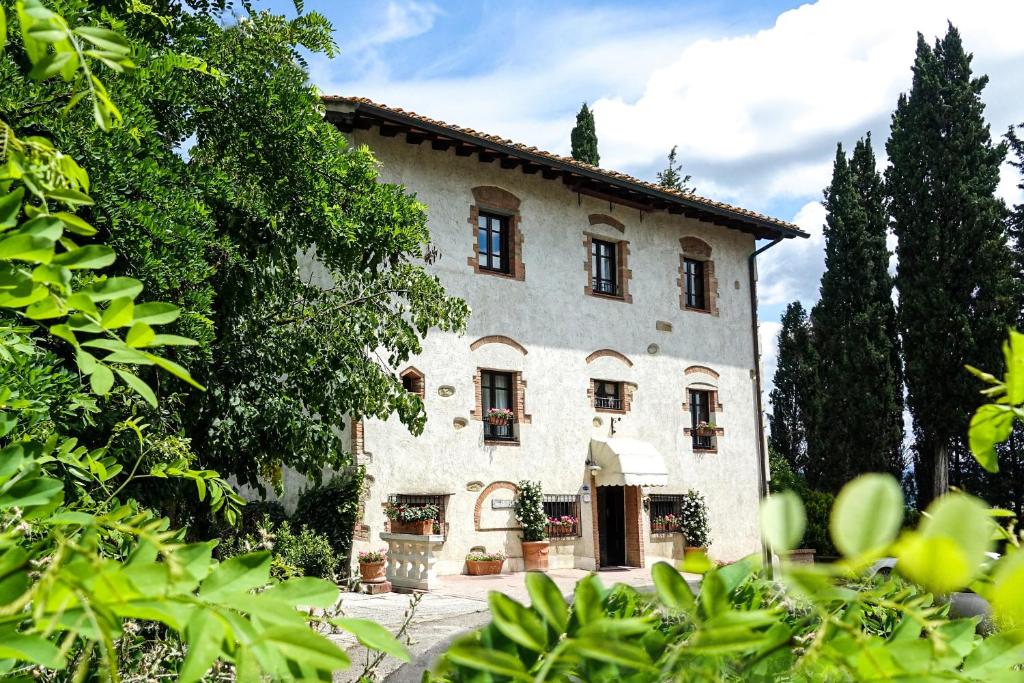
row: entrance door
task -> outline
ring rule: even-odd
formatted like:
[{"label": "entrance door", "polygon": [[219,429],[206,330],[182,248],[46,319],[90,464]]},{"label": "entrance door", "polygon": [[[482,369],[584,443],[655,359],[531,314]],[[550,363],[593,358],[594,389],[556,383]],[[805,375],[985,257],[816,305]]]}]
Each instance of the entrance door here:
[{"label": "entrance door", "polygon": [[599,551],[600,567],[618,566],[626,565],[625,540],[625,515],[624,486],[602,486],[595,487],[597,494],[599,525]]}]

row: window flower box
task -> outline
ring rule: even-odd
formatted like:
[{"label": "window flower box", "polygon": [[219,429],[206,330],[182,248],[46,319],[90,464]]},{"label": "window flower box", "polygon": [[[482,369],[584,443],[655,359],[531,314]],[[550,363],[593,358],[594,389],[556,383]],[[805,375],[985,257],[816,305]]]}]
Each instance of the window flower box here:
[{"label": "window flower box", "polygon": [[393,504],[389,503],[385,509],[385,514],[391,521],[390,527],[391,533],[419,535],[431,535],[434,531],[436,521],[439,515],[439,508],[435,505],[429,504],[425,505]]},{"label": "window flower box", "polygon": [[651,531],[656,534],[661,533],[676,533],[681,531],[681,519],[677,515],[669,513],[663,516],[655,517],[651,522]]},{"label": "window flower box", "polygon": [[488,423],[493,426],[503,427],[509,425],[514,417],[512,410],[505,408],[492,408],[488,410],[486,415]]},{"label": "window flower box", "polygon": [[576,517],[569,515],[564,515],[560,517],[549,517],[547,522],[546,533],[549,538],[557,538],[574,537],[578,536],[578,526],[579,522]]}]

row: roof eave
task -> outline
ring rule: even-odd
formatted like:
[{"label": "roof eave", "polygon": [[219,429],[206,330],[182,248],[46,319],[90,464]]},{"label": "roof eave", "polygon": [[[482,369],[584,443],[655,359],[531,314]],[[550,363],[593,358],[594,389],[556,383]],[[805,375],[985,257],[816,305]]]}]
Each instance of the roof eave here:
[{"label": "roof eave", "polygon": [[754,216],[693,200],[689,200],[673,193],[660,191],[644,185],[564,162],[514,146],[477,136],[414,116],[364,102],[347,100],[343,98],[324,97],[327,112],[342,115],[367,114],[377,118],[481,147],[563,173],[582,177],[601,184],[613,186],[643,195],[699,213],[713,214],[725,220],[754,228],[756,237],[766,239],[809,237],[807,233],[797,229],[788,228]]}]

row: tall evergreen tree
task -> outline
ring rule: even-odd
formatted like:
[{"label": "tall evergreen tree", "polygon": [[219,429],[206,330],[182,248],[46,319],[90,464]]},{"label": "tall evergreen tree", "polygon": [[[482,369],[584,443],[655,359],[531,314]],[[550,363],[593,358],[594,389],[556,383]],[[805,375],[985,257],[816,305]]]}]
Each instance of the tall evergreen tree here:
[{"label": "tall evergreen tree", "polygon": [[598,142],[594,117],[592,112],[584,101],[576,119],[576,124],[571,133],[571,155],[573,159],[595,166],[599,166]]},{"label": "tall evergreen tree", "polygon": [[683,175],[681,164],[677,162],[677,147],[675,144],[667,156],[668,165],[665,170],[657,173],[658,184],[668,189],[684,192],[691,193],[695,192],[695,188],[689,185],[691,178],[689,174]]},{"label": "tall evergreen tree", "polygon": [[806,436],[814,393],[816,361],[811,340],[809,321],[805,310],[798,300],[788,305],[782,317],[782,328],[779,335],[777,362],[770,399],[772,406],[769,441],[773,451],[783,457],[794,471],[801,474],[805,471],[807,450]]},{"label": "tall evergreen tree", "polygon": [[955,484],[973,461],[964,451],[967,420],[980,400],[977,381],[963,370],[965,362],[983,368],[999,367],[999,350],[1006,326],[1015,320],[1016,287],[1011,255],[1007,245],[1006,207],[995,195],[1006,146],[993,144],[980,96],[988,77],[972,77],[971,56],[964,50],[959,33],[951,24],[945,36],[932,47],[919,34],[911,91],[900,96],[886,147],[892,164],[885,174],[893,229],[899,241],[896,284],[899,292],[898,321],[903,343],[909,408],[914,420],[919,504],[923,505],[948,490],[951,468]]},{"label": "tall evergreen tree", "polygon": [[824,229],[826,269],[821,281],[821,298],[812,311],[813,343],[819,360],[817,408],[826,419],[817,421],[808,432],[807,481],[816,489],[837,492],[844,483],[865,472],[890,472],[899,477],[903,468],[902,443],[902,387],[892,294],[893,281],[888,271],[889,253],[886,246],[887,217],[882,181],[876,169],[870,136],[858,142],[849,163],[841,145],[837,148],[831,185],[825,190],[826,225]]}]

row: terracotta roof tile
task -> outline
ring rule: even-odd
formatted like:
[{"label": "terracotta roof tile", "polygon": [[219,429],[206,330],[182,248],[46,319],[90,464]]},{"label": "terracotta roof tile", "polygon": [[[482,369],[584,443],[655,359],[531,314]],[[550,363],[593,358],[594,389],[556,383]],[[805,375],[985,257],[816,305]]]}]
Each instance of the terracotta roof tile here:
[{"label": "terracotta roof tile", "polygon": [[808,237],[807,233],[794,224],[736,206],[714,200],[692,193],[670,190],[659,185],[633,177],[627,174],[594,166],[571,158],[559,155],[493,135],[480,132],[470,128],[462,127],[399,108],[385,105],[363,97],[331,96],[327,95],[322,98],[325,103],[363,104],[381,111],[395,113],[426,124],[447,129],[461,134],[478,138],[483,142],[491,142],[546,158],[564,165],[573,166],[601,175],[610,180],[630,183],[660,194],[674,195],[693,203],[735,214],[739,218],[745,216],[768,224],[803,237]]}]

